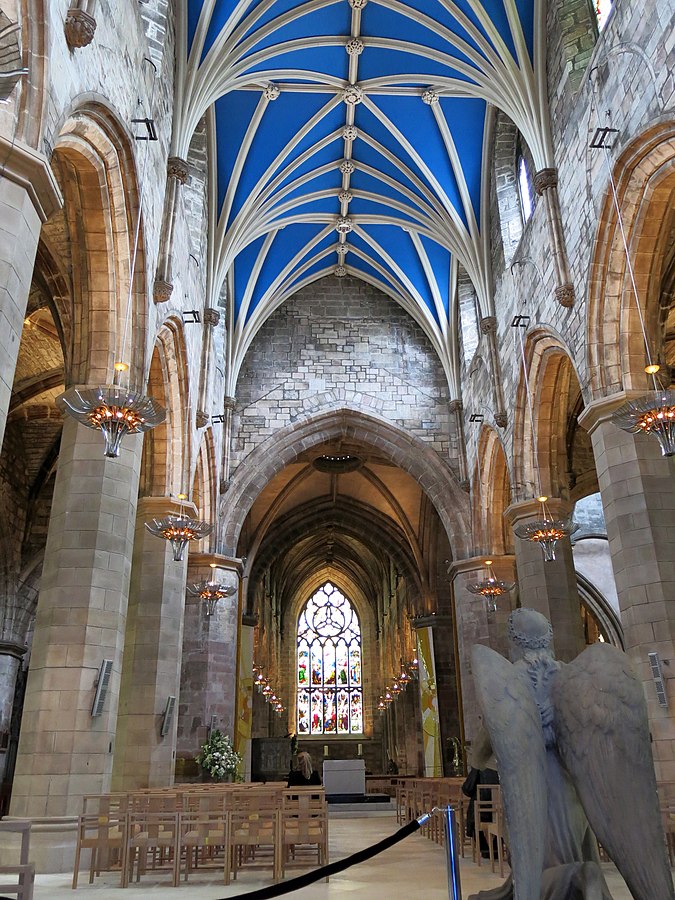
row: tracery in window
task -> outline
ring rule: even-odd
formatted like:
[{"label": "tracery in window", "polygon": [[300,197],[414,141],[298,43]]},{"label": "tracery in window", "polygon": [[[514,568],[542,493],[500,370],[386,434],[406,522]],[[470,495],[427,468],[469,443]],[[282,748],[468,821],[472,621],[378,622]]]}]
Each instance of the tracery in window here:
[{"label": "tracery in window", "polygon": [[533,201],[528,168],[524,156],[519,155],[517,163],[517,168],[519,191],[523,217],[523,221],[527,222],[531,216],[533,211]]},{"label": "tracery in window", "polygon": [[297,660],[297,734],[302,735],[329,734],[345,735],[363,733],[363,708],[361,635],[358,617],[349,600],[331,582],[326,582],[305,604],[298,621]]}]

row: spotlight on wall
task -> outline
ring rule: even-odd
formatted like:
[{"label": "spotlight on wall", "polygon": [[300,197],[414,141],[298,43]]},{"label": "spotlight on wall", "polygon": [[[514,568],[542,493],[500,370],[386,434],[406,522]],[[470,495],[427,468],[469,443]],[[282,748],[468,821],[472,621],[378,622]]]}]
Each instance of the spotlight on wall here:
[{"label": "spotlight on wall", "polygon": [[484,414],[478,413],[472,413],[469,418],[469,423],[480,423],[484,422]]}]

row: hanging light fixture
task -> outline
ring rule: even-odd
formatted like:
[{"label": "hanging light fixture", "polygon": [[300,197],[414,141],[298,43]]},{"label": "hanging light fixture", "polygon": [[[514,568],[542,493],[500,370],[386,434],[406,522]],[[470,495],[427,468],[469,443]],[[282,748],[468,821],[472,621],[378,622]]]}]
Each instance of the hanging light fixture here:
[{"label": "hanging light fixture", "polygon": [[515,587],[515,583],[502,581],[495,578],[492,567],[493,561],[488,559],[483,562],[486,568],[486,576],[483,581],[467,585],[467,590],[473,594],[480,595],[486,598],[488,604],[488,608],[492,611],[496,611],[496,598],[512,591]]},{"label": "hanging light fixture", "polygon": [[623,246],[628,271],[645,348],[646,364],[644,371],[652,380],[653,390],[633,400],[627,402],[613,412],[611,419],[613,424],[625,431],[636,434],[640,433],[654,436],[660,445],[662,456],[670,457],[675,455],[675,390],[662,388],[656,377],[661,367],[652,358],[634,272],[631,260],[620,206],[609,156],[609,147],[606,141],[609,134],[615,133],[615,129],[598,128],[590,144],[593,149],[603,149],[615,211]]},{"label": "hanging light fixture", "polygon": [[198,597],[204,601],[207,616],[213,615],[218,601],[227,597],[231,596],[236,592],[236,588],[232,586],[222,584],[216,581],[203,580],[197,583],[191,584],[187,586],[187,591],[191,596]]},{"label": "hanging light fixture", "polygon": [[[154,518],[149,522],[145,522],[145,526],[152,535],[165,539],[171,543],[174,561],[178,562],[182,561],[185,549],[191,541],[200,540],[209,535],[213,530],[213,526],[206,522],[192,518],[183,513],[183,501],[187,499],[187,495],[182,493],[177,495],[181,505],[179,515],[170,514],[159,519]],[[213,563],[210,568],[215,568],[217,564]]]},{"label": "hanging light fixture", "polygon": [[[141,433],[154,428],[165,420],[166,412],[161,405],[135,388],[128,385],[124,387],[119,383],[123,373],[130,371],[128,363],[120,360],[114,363],[113,382],[92,388],[71,388],[59,397],[57,402],[63,411],[85,426],[102,431],[104,439],[104,455],[109,458],[119,458],[121,442],[126,435]],[[129,274],[129,287],[121,350],[122,357],[126,349],[138,252],[142,207],[146,183],[145,176],[149,154],[148,144],[141,174],[138,209]],[[149,109],[153,107],[157,79],[155,71]]]},{"label": "hanging light fixture", "polygon": [[531,431],[536,484],[539,494],[536,498],[541,507],[541,518],[519,524],[514,529],[516,536],[523,540],[539,544],[542,550],[545,563],[556,560],[555,552],[558,541],[571,535],[578,529],[578,525],[572,522],[570,518],[564,519],[554,519],[551,514],[547,505],[548,497],[541,493],[541,474],[539,465],[532,399],[529,385],[522,333],[529,323],[530,316],[518,315],[513,318],[512,326],[518,329],[523,373]]},{"label": "hanging light fixture", "polygon": [[377,708],[380,712],[384,712],[386,710],[387,706],[382,697],[380,697],[377,707]]}]

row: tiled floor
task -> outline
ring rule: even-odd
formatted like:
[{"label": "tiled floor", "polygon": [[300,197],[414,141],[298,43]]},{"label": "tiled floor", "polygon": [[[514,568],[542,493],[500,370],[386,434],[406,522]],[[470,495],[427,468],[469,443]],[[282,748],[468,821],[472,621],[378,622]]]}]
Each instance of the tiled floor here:
[{"label": "tiled floor", "polygon": [[[348,896],[365,900],[417,900],[421,898],[448,898],[444,850],[418,834],[414,835],[369,861],[333,877],[328,885],[322,882],[293,893],[296,900],[335,900],[339,897]],[[214,900],[237,897],[271,883],[262,872],[242,872],[236,882],[227,887],[219,883],[216,874],[195,877],[174,892],[168,881],[147,877],[141,885],[134,885],[120,895],[118,875],[104,874],[91,886],[85,873],[75,895],[70,886],[70,877],[63,875],[44,875],[37,878],[34,900],[63,900],[76,897],[80,900],[105,900],[122,897],[126,900],[140,900],[149,894],[156,898],[175,897],[187,900]],[[395,819],[391,814],[376,817],[331,819],[330,830],[331,862],[379,841],[397,829]],[[499,876],[490,874],[489,864],[479,868],[466,858],[461,865],[462,892],[464,900],[477,890],[495,886],[501,882]],[[613,867],[607,866],[608,883],[614,900],[631,900],[631,896]]]}]

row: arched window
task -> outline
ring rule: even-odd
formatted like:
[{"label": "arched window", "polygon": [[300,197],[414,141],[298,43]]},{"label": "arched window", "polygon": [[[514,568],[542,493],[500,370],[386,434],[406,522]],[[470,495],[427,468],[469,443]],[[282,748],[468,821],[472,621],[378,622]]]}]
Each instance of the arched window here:
[{"label": "arched window", "polygon": [[331,582],[326,582],[306,603],[299,616],[297,648],[297,734],[302,735],[335,734],[340,735],[363,733],[363,712],[361,634],[358,617],[349,600]]},{"label": "arched window", "polygon": [[529,173],[527,163],[523,154],[519,153],[517,159],[517,175],[523,222],[527,222],[531,216],[533,211],[534,205]]},{"label": "arched window", "polygon": [[599,31],[602,31],[609,16],[612,6],[612,0],[594,0],[594,7]]}]

